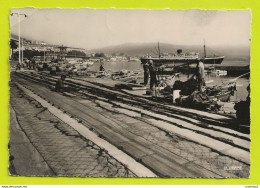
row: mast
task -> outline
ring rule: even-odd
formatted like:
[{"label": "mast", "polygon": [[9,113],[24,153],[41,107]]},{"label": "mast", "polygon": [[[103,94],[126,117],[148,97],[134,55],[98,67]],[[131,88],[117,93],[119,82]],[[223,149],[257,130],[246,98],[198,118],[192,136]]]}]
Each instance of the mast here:
[{"label": "mast", "polygon": [[45,61],[45,47],[43,48],[44,50],[44,63]]},{"label": "mast", "polygon": [[21,62],[23,65],[23,38],[21,41]]},{"label": "mast", "polygon": [[158,47],[159,59],[161,57],[159,44],[159,40],[158,42]]},{"label": "mast", "polygon": [[18,47],[19,51],[19,65],[21,65],[21,56],[20,52],[21,48],[21,43],[20,30],[20,15],[18,12],[18,20],[19,18],[18,23],[18,29],[19,43]]},{"label": "mast", "polygon": [[215,53],[214,56],[214,71],[216,71],[215,58]]},{"label": "mast", "polygon": [[204,57],[206,57],[206,51],[205,40],[204,41]]}]

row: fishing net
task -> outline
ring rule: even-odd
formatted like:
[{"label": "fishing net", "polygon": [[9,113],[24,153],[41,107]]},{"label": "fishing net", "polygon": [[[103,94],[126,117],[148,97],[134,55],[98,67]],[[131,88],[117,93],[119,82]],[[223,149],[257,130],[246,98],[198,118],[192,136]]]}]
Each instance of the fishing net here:
[{"label": "fishing net", "polygon": [[179,80],[175,81],[175,82],[173,86],[173,90],[181,90],[180,94],[183,95],[188,96],[186,95],[191,95],[193,92],[197,90],[197,81],[193,78],[192,78],[188,80],[184,82],[183,82]]}]

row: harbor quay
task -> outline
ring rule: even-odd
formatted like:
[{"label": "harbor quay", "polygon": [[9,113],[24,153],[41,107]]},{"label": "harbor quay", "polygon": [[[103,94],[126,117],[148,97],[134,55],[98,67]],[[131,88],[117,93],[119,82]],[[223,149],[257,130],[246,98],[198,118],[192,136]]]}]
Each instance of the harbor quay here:
[{"label": "harbor quay", "polygon": [[11,8],[9,18],[10,22],[9,89],[10,98],[9,105],[10,120],[9,125],[9,162],[8,170],[10,176],[73,177],[171,178],[249,178],[251,165],[250,154],[250,128],[251,124],[250,113],[250,63],[254,58],[250,58],[251,32],[251,13],[250,9],[240,10],[207,10],[193,9],[187,10],[105,9],[82,8],[78,9],[60,9],[56,8],[44,9],[26,7],[28,8]]},{"label": "harbor quay", "polygon": [[107,78],[100,78],[88,76],[67,76],[64,82],[69,90],[61,92],[55,91],[55,86],[61,75],[51,75],[49,71],[15,70],[11,71],[10,90],[10,140],[9,144],[10,158],[9,172],[13,175],[18,175],[96,177],[197,177],[218,178],[249,177],[250,165],[250,135],[246,128],[240,125],[235,116],[229,113],[207,111],[184,107],[147,94],[147,88],[123,81]]}]

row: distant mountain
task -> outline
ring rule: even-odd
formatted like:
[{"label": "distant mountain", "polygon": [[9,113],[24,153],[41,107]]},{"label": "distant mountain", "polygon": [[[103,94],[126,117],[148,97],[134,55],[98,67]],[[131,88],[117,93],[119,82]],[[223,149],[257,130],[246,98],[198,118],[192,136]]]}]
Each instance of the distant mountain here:
[{"label": "distant mountain", "polygon": [[[111,54],[116,53],[118,54],[123,53],[130,56],[143,56],[148,54],[154,56],[158,56],[158,43],[126,43],[124,44],[119,45],[104,47],[106,48],[96,49],[90,50],[90,52],[102,52],[106,54]],[[227,59],[239,59],[248,60],[250,57],[250,51],[249,47],[240,47],[218,46],[206,46],[206,48],[207,56],[214,55],[224,55],[226,60]],[[163,53],[176,53],[177,49],[182,49],[184,53],[187,52],[199,52],[200,56],[204,56],[204,52],[203,45],[176,45],[165,43],[160,43],[160,52]]]},{"label": "distant mountain", "polygon": [[[10,35],[10,39],[12,39],[18,41],[19,40],[19,36],[11,33]],[[23,39],[22,37],[21,39]]]}]

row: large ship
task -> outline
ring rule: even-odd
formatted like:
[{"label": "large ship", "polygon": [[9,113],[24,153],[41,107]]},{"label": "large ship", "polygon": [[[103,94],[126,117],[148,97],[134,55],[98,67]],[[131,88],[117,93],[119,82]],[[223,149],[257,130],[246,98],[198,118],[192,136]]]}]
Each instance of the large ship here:
[{"label": "large ship", "polygon": [[159,55],[156,57],[147,56],[143,57],[140,59],[142,63],[149,62],[147,61],[152,60],[158,67],[158,65],[173,66],[183,64],[191,64],[199,62],[197,61],[201,61],[205,64],[221,64],[223,60],[226,57],[222,56],[217,56],[215,55],[211,57],[207,57],[206,55],[206,51],[205,42],[204,45],[204,55],[203,57],[199,57],[199,53],[197,52],[193,52],[183,53],[182,49],[178,49],[176,54],[172,55],[163,55],[160,53],[160,49],[159,44],[158,42],[158,49]]}]

